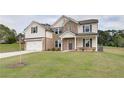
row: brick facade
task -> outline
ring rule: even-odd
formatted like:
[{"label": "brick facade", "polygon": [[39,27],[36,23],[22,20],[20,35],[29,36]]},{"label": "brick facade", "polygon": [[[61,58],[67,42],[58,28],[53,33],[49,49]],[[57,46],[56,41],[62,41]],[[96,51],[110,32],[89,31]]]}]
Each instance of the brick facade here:
[{"label": "brick facade", "polygon": [[75,32],[73,33],[78,33],[78,29],[77,24],[71,21],[70,21],[66,23],[63,28],[63,32],[68,31]]},{"label": "brick facade", "polygon": [[[47,49],[46,50],[54,48],[54,39],[48,38],[47,37],[45,41],[45,38],[43,38],[43,50]],[[45,43],[46,40],[46,45]],[[46,47],[47,48],[45,48],[45,47]]]}]

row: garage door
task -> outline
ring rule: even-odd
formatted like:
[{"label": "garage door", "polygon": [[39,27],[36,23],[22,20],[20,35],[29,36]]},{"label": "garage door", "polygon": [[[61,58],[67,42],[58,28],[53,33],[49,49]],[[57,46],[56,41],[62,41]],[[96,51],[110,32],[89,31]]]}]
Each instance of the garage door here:
[{"label": "garage door", "polygon": [[42,41],[33,41],[29,42],[26,42],[26,50],[33,51],[42,51]]}]

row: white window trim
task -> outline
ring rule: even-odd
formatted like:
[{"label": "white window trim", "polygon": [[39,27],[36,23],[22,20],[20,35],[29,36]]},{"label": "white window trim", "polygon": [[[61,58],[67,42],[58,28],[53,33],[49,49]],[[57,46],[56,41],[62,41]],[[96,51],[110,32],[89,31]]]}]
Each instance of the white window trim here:
[{"label": "white window trim", "polygon": [[[91,29],[90,28],[90,24],[86,24],[88,25],[84,25],[84,30],[83,28],[84,31],[82,32],[89,33]],[[88,26],[89,30],[89,32],[86,31],[86,26]]]},{"label": "white window trim", "polygon": [[[56,29],[56,31],[54,31],[54,33],[58,35],[59,33],[60,35],[60,28],[58,27],[54,29]],[[58,33],[56,33],[56,32],[57,32]]]},{"label": "white window trim", "polygon": [[86,48],[86,44],[87,42],[86,41],[89,41],[89,47],[87,48],[90,48],[90,39],[85,39],[85,46]]},{"label": "white window trim", "polygon": [[61,44],[61,40],[58,40],[55,41],[55,48],[56,46],[56,42],[57,41],[57,48],[62,48],[58,46],[60,45],[58,44]]},{"label": "white window trim", "polygon": [[[85,46],[86,48],[86,40],[89,41],[89,47],[88,47],[89,49],[91,45],[90,40],[90,38],[86,39],[84,39],[85,41]],[[82,39],[82,46],[83,48],[83,44],[84,42],[83,41]]]},{"label": "white window trim", "polygon": [[[38,27],[36,26],[35,27],[31,27],[31,34],[35,34],[38,33]],[[35,33],[34,32],[32,32],[32,29],[36,29],[37,30]],[[37,28],[37,29],[36,29]]]},{"label": "white window trim", "polygon": [[60,28],[57,28],[58,34],[60,33]]}]

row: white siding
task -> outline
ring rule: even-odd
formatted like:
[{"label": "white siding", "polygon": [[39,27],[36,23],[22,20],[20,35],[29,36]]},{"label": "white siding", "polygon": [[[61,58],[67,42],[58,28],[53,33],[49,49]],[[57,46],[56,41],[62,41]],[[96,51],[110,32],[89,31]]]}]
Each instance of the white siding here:
[{"label": "white siding", "polygon": [[69,38],[74,37],[76,36],[72,33],[70,32],[66,32],[61,36],[59,37],[65,38]]},{"label": "white siding", "polygon": [[92,31],[95,33],[99,32],[98,31],[98,25],[99,24],[96,23],[92,24]]},{"label": "white siding", "polygon": [[77,41],[77,49],[79,47],[83,47],[83,39],[82,38],[78,38]]},{"label": "white siding", "polygon": [[92,47],[96,47],[96,38],[92,38]]},{"label": "white siding", "polygon": [[[31,38],[44,37],[45,35],[45,28],[36,23],[31,23],[31,25],[26,29],[25,34],[25,38]],[[31,27],[36,27],[37,25],[38,28],[38,32],[36,33],[31,33]]]},{"label": "white siding", "polygon": [[83,33],[83,25],[78,25],[78,33]]},{"label": "white siding", "polygon": [[52,38],[52,34],[53,36],[52,32],[46,32],[46,37],[48,38]]},{"label": "white siding", "polygon": [[61,27],[69,20],[65,18],[61,18],[56,24],[55,23],[53,27]]}]

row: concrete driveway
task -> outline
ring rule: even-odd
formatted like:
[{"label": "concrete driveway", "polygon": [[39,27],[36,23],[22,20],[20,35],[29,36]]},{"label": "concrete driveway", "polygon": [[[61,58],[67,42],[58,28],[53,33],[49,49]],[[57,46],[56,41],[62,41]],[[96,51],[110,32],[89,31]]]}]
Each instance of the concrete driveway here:
[{"label": "concrete driveway", "polygon": [[22,54],[26,54],[35,52],[37,51],[17,51],[15,52],[10,52],[4,53],[0,53],[0,58],[3,58],[15,56]]}]

